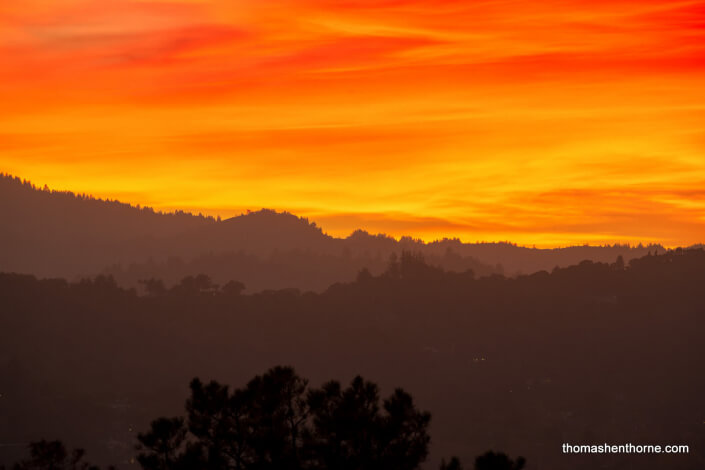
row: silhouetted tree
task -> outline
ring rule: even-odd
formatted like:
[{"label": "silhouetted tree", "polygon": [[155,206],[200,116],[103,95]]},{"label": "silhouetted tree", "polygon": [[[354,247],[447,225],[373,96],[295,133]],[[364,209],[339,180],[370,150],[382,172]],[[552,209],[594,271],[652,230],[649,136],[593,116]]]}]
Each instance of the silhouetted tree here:
[{"label": "silhouetted tree", "polygon": [[424,461],[427,455],[430,438],[426,432],[431,417],[430,413],[418,412],[414,405],[412,397],[401,389],[396,389],[392,396],[383,402],[386,415],[382,417],[382,424],[381,428],[382,464],[380,468],[392,468],[402,470],[411,470],[417,468],[420,462]]},{"label": "silhouetted tree", "polygon": [[500,452],[496,453],[492,451],[488,451],[488,452],[476,458],[475,463],[475,470],[520,470],[524,468],[526,462],[523,457],[518,457],[516,461],[512,460],[505,454]]},{"label": "silhouetted tree", "polygon": [[252,455],[245,447],[245,438],[250,425],[246,421],[244,405],[246,401],[244,391],[238,390],[231,396],[227,387],[213,381],[205,386],[199,379],[194,379],[191,383],[191,396],[187,402],[186,406],[188,414],[188,428],[203,450],[206,468],[245,468],[245,462],[251,461]]},{"label": "silhouetted tree", "polygon": [[621,271],[625,269],[625,263],[622,255],[618,255],[617,259],[616,257],[615,265],[614,265],[617,270]]},{"label": "silhouetted tree", "polygon": [[307,380],[300,378],[291,367],[275,367],[262,376],[256,377],[247,384],[246,391],[249,419],[252,424],[252,431],[249,436],[249,445],[254,451],[259,465],[272,465],[276,468],[300,468],[299,456],[300,438],[308,412],[304,395],[308,384]]},{"label": "silhouetted tree", "polygon": [[41,440],[29,444],[30,454],[30,459],[19,462],[13,466],[13,470],[98,470],[98,467],[92,465],[84,461],[85,451],[82,449],[75,449],[69,454],[61,441],[51,441]]},{"label": "silhouetted tree", "polygon": [[308,400],[313,419],[313,468],[338,468],[342,470],[351,469],[374,468],[375,458],[379,454],[380,438],[379,394],[377,385],[365,381],[360,377],[356,377],[348,389],[343,390],[340,384],[335,381],[328,382],[319,389],[309,391]]},{"label": "silhouetted tree", "polygon": [[362,268],[358,273],[356,278],[356,282],[360,283],[361,282],[367,282],[374,278],[368,268]]},{"label": "silhouetted tree", "polygon": [[240,296],[245,289],[245,284],[241,282],[232,280],[224,284],[221,288],[222,293],[229,296]]},{"label": "silhouetted tree", "polygon": [[228,387],[213,381],[205,385],[196,378],[191,383],[191,397],[187,400],[188,423],[180,418],[161,418],[154,421],[149,432],[139,435],[140,447],[139,462],[145,470],[200,468],[211,470],[230,469],[260,469],[415,470],[426,457],[429,440],[426,430],[431,414],[417,410],[410,395],[398,388],[380,407],[377,386],[357,376],[346,390],[337,382],[328,382],[319,389],[308,389],[308,381],[299,377],[291,367],[276,367],[251,380],[244,388],[230,392]]},{"label": "silhouetted tree", "polygon": [[[138,455],[137,459],[144,469],[155,470],[164,470],[176,468],[178,463],[183,463],[184,454],[186,442],[185,442],[187,430],[184,424],[183,418],[177,417],[175,418],[160,418],[153,421],[149,432],[138,434],[138,440],[141,445],[137,448],[147,450]],[[182,465],[177,468],[184,468]]]},{"label": "silhouetted tree", "polygon": [[182,279],[173,289],[174,291],[185,294],[213,294],[218,290],[218,285],[212,282],[211,278],[205,274],[199,274],[195,276],[188,276]]},{"label": "silhouetted tree", "polygon": [[400,276],[405,279],[417,279],[427,277],[432,272],[437,271],[425,262],[423,254],[419,252],[413,252],[404,250],[401,254],[400,261]]},{"label": "silhouetted tree", "polygon": [[445,462],[445,460],[442,460],[439,470],[463,470],[462,464],[461,464],[460,460],[456,457],[452,457],[448,463]]},{"label": "silhouetted tree", "polygon": [[143,285],[148,296],[157,296],[165,294],[167,290],[162,280],[153,278],[151,279],[140,280],[139,284]]},{"label": "silhouetted tree", "polygon": [[397,254],[394,252],[392,252],[389,257],[388,264],[385,274],[387,276],[394,279],[399,278],[401,274],[400,265]]}]

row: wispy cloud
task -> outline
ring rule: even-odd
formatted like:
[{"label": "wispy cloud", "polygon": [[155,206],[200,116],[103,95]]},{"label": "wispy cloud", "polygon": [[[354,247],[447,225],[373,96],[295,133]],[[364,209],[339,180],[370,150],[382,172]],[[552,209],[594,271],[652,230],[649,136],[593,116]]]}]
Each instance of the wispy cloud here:
[{"label": "wispy cloud", "polygon": [[500,238],[536,244],[661,238],[674,244],[703,241],[705,214],[698,185],[705,180],[705,1],[574,1],[286,0],[28,0],[0,5],[0,167],[57,186],[105,195],[138,194],[159,207],[182,205],[227,213],[235,208],[278,207],[314,215],[341,233],[361,226],[429,238],[449,234],[472,240]]}]

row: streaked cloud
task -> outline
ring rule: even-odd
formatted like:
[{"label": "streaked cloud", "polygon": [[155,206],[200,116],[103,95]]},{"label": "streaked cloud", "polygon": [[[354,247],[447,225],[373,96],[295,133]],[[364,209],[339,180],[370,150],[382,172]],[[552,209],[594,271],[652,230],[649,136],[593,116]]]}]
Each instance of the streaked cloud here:
[{"label": "streaked cloud", "polygon": [[446,235],[471,240],[509,239],[521,243],[545,245],[613,241],[661,241],[675,245],[703,241],[705,214],[701,186],[705,173],[705,1],[520,1],[340,0],[171,0],[31,0],[0,4],[0,168],[51,186],[113,197],[120,194],[163,208],[189,207],[226,216],[247,208],[272,207],[309,215],[337,235],[359,228],[432,238]]}]

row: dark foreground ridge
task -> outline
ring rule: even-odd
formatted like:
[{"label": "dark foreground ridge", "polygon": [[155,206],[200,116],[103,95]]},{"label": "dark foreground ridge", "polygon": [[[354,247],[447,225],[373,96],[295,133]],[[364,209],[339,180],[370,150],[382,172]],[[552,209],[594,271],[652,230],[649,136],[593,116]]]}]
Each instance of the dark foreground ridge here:
[{"label": "dark foreground ridge", "polygon": [[[611,469],[697,469],[704,462],[705,423],[705,343],[704,250],[678,250],[623,262],[583,264],[514,278],[447,272],[426,264],[420,255],[406,252],[391,261],[381,276],[362,270],[354,282],[337,284],[318,294],[289,289],[245,295],[237,282],[217,286],[206,276],[194,276],[169,289],[152,279],[145,295],[118,286],[106,276],[73,283],[15,274],[0,274],[0,330],[4,333],[0,367],[0,456],[5,464],[21,459],[27,443],[58,435],[72,446],[85,446],[98,464],[128,465],[138,431],[148,429],[153,417],[179,414],[188,381],[195,376],[213,378],[226,383],[242,383],[273,364],[292,364],[314,383],[353,376],[376,377],[385,396],[397,387],[412,391],[420,409],[433,411],[431,446],[425,469],[438,468],[442,457],[456,455],[466,463],[491,448],[526,457],[532,468]],[[562,443],[592,443],[689,444],[689,455],[562,455]]]}]

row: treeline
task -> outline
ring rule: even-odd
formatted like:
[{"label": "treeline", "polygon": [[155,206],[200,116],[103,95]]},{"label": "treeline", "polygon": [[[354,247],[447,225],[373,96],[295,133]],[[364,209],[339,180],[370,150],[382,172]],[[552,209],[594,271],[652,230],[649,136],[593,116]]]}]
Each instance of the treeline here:
[{"label": "treeline", "polygon": [[664,252],[661,246],[579,246],[551,249],[528,248],[509,243],[463,243],[457,239],[444,239],[428,243],[411,237],[403,237],[398,240],[383,234],[374,235],[358,229],[346,238],[331,237],[312,221],[289,213],[263,209],[220,220],[184,212],[164,213],[148,208],[71,192],[41,189],[29,182],[9,175],[0,175],[0,246],[0,271],[34,274],[40,277],[59,277],[73,280],[102,273],[112,275],[122,287],[135,287],[138,280],[155,277],[171,286],[187,275],[205,274],[220,283],[233,279],[244,279],[250,292],[267,289],[296,288],[320,292],[335,282],[350,282],[363,266],[377,276],[383,271],[388,257],[403,250],[423,253],[427,263],[455,272],[471,269],[478,275],[530,273],[559,266],[565,267],[586,259],[610,263],[620,255],[627,261],[657,251]]},{"label": "treeline", "polygon": [[[379,387],[357,375],[346,389],[338,381],[330,381],[317,388],[309,387],[308,381],[297,375],[293,368],[277,366],[250,380],[245,387],[230,391],[228,386],[212,381],[205,384],[197,378],[190,382],[191,397],[186,401],[187,417],[164,417],[153,420],[148,431],[138,434],[136,462],[145,470],[417,470],[427,457],[430,438],[427,430],[431,417],[430,413],[418,410],[410,394],[399,388],[380,404]],[[62,442],[42,440],[29,444],[30,458],[12,465],[12,470],[100,470],[84,459],[86,452],[82,449],[75,449],[69,453]],[[526,460],[520,456],[515,462],[504,454],[490,451],[475,459],[475,470],[522,470]],[[439,470],[462,470],[462,464],[456,456],[447,463],[443,459]]]},{"label": "treeline", "polygon": [[9,188],[13,188],[22,194],[39,193],[40,196],[52,196],[57,199],[61,200],[65,203],[71,203],[75,201],[79,205],[83,202],[88,202],[95,205],[102,205],[106,207],[123,209],[123,211],[136,210],[152,214],[164,216],[191,217],[204,219],[210,221],[220,220],[220,217],[205,216],[200,213],[197,215],[186,212],[182,210],[176,210],[172,212],[166,212],[138,204],[125,203],[115,199],[105,198],[105,199],[84,193],[76,193],[66,190],[57,190],[49,188],[46,184],[41,188],[28,180],[6,173],[0,173],[0,185],[2,185],[4,191],[9,191]]},{"label": "treeline", "polygon": [[[697,372],[705,369],[705,298],[702,294],[705,266],[704,250],[676,250],[625,262],[616,258],[612,263],[586,263],[515,278],[446,272],[426,264],[419,255],[407,252],[390,261],[380,276],[362,270],[355,281],[333,285],[321,294],[286,289],[245,295],[239,282],[216,283],[204,276],[193,276],[171,287],[146,279],[144,293],[119,287],[107,276],[74,283],[13,274],[0,274],[0,324],[4,347],[0,360],[0,442],[28,442],[54,435],[86,446],[100,463],[123,463],[131,457],[137,430],[146,430],[154,416],[174,416],[180,409],[186,383],[194,376],[218,378],[219,383],[241,383],[273,364],[291,363],[315,384],[336,377],[379,377],[380,390],[411,389],[420,408],[433,410],[433,441],[429,447],[428,468],[438,468],[442,457],[457,455],[466,463],[491,448],[526,457],[537,468],[684,468],[695,468],[705,457],[697,444],[704,441],[705,377]],[[673,442],[691,445],[689,455],[586,457],[559,453],[562,442]],[[21,459],[14,447],[0,447],[0,456],[5,464]]]},{"label": "treeline", "polygon": [[187,417],[161,418],[152,422],[148,431],[138,435],[141,450],[137,459],[145,470],[204,468],[216,470],[225,469],[387,469],[410,470],[417,469],[428,453],[430,413],[418,410],[411,396],[400,388],[381,403],[378,386],[357,376],[347,388],[336,381],[330,381],[317,388],[312,387],[290,367],[275,367],[249,381],[246,386],[230,391],[228,387],[215,381],[204,383],[197,379],[190,382],[190,397],[186,403]]},{"label": "treeline", "polygon": [[[141,293],[144,279],[158,279],[168,288],[178,285],[184,278],[205,275],[215,283],[223,285],[233,279],[245,280],[248,293],[289,288],[321,292],[335,282],[349,282],[354,280],[359,272],[364,269],[375,275],[381,275],[388,267],[388,257],[383,257],[381,253],[344,254],[319,254],[309,251],[277,251],[268,255],[258,256],[244,252],[200,255],[190,260],[185,260],[179,257],[171,257],[161,262],[152,260],[144,263],[134,263],[126,267],[114,266],[105,269],[102,274],[114,278],[118,285],[125,287],[137,287]],[[492,267],[485,265],[470,257],[462,257],[450,249],[441,255],[425,255],[425,262],[445,270],[457,272],[472,271],[478,276],[501,273],[501,267]]]}]

